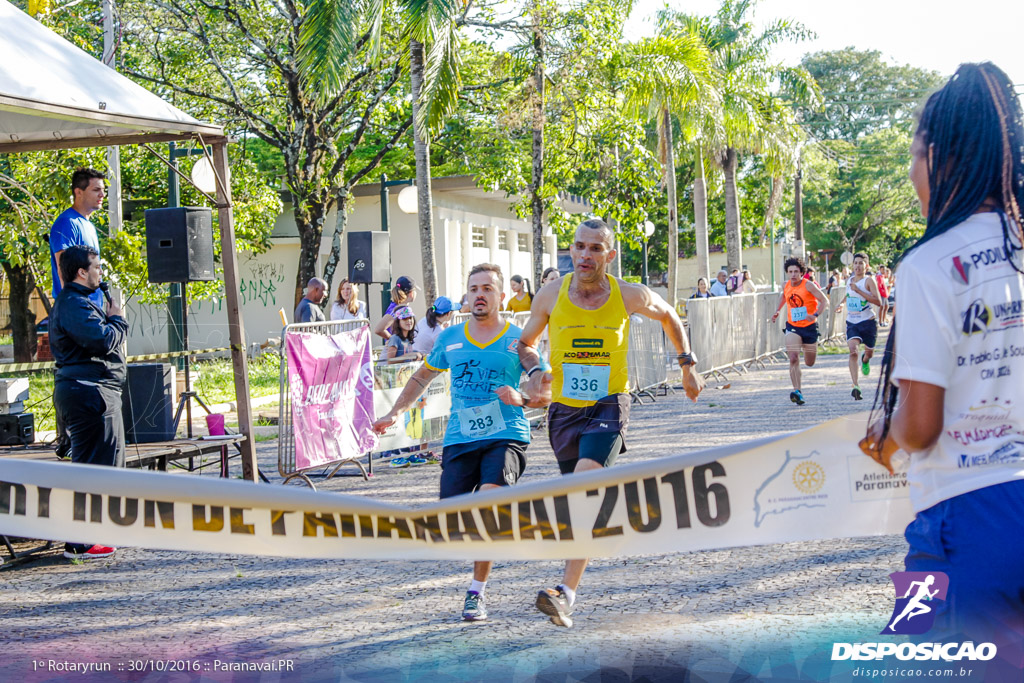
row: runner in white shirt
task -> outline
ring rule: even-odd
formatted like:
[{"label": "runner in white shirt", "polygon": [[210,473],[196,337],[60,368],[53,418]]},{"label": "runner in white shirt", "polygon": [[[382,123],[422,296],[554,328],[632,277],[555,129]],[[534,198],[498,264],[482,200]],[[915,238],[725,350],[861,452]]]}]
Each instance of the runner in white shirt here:
[{"label": "runner in white shirt", "polygon": [[[855,400],[862,400],[862,394],[858,380],[858,371],[865,376],[870,375],[870,364],[877,338],[877,322],[872,305],[881,305],[876,282],[868,273],[868,258],[866,254],[856,253],[853,262],[854,273],[846,285],[846,333],[849,351],[849,367],[853,388],[851,394]],[[864,346],[863,354],[858,354],[858,346]]]},{"label": "runner in white shirt", "polygon": [[911,178],[927,221],[926,232],[898,264],[900,291],[895,323],[883,360],[883,415],[874,423],[860,447],[889,469],[898,448],[910,454],[908,481],[915,518],[905,531],[909,544],[906,571],[945,572],[949,579],[948,593],[926,638],[995,643],[999,654],[979,672],[979,680],[1024,680],[1024,483],[1024,281],[1021,226],[1024,201],[1024,116],[1011,80],[992,63],[962,65],[944,88],[931,96],[922,111],[912,146]]}]

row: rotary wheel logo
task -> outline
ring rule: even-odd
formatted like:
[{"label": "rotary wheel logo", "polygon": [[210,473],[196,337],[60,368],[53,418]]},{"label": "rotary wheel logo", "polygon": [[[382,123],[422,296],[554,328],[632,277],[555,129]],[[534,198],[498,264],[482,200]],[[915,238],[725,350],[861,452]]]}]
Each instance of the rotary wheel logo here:
[{"label": "rotary wheel logo", "polygon": [[800,491],[806,494],[811,494],[815,493],[821,489],[825,480],[825,473],[822,467],[813,461],[809,461],[801,464],[796,467],[793,474],[793,481],[796,488]]}]

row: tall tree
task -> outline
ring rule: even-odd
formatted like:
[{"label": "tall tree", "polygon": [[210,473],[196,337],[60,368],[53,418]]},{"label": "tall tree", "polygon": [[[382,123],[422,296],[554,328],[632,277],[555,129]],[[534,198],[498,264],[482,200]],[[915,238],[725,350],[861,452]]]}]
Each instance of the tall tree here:
[{"label": "tall tree", "polygon": [[[190,111],[206,114],[257,137],[282,153],[284,176],[301,245],[294,299],[298,301],[307,280],[317,275],[321,241],[328,212],[337,207],[340,232],[344,232],[349,189],[373,171],[409,130],[413,115],[388,98],[407,74],[405,50],[399,49],[401,28],[392,15],[383,16],[376,43],[372,29],[361,30],[355,42],[355,51],[332,81],[333,95],[321,97],[322,83],[311,81],[299,66],[298,49],[305,18],[300,5],[260,0],[239,4],[225,1],[188,0],[154,3],[130,0],[121,6],[125,28],[132,38],[124,70],[137,79],[167,92]],[[358,158],[354,152],[365,144],[377,148],[370,158]],[[369,58],[378,50],[384,55],[380,60]]]},{"label": "tall tree", "polygon": [[645,117],[656,122],[658,137],[658,155],[664,169],[663,181],[668,197],[668,301],[674,307],[677,299],[678,215],[675,151],[673,116],[686,116],[702,99],[706,102],[717,98],[709,52],[700,37],[682,30],[669,35],[662,34],[627,47],[623,68],[626,111],[638,118]]},{"label": "tall tree", "polygon": [[722,97],[722,118],[724,137],[712,153],[724,176],[727,262],[730,269],[742,267],[742,243],[737,176],[739,172],[741,154],[789,144],[799,135],[793,118],[775,93],[786,82],[790,96],[798,94],[808,102],[816,99],[817,87],[812,77],[801,67],[786,67],[773,62],[770,52],[772,47],[782,41],[803,40],[812,34],[800,24],[790,20],[775,20],[758,33],[749,15],[757,0],[724,0],[715,17],[692,17],[670,10],[664,10],[659,17],[662,32],[672,34],[682,31],[698,34],[712,55],[719,78],[718,86]]},{"label": "tall tree", "polygon": [[[428,306],[437,297],[437,274],[433,235],[430,156],[430,129],[439,125],[454,108],[461,82],[458,27],[464,23],[472,2],[463,2],[461,14],[454,0],[402,0],[394,4],[403,12],[405,20],[404,38],[408,40],[417,198],[418,230],[423,256],[423,286]],[[366,38],[372,47],[370,59],[377,59],[389,3],[382,0],[360,3],[347,0],[314,0],[309,5],[299,43],[300,62],[305,80],[312,83],[324,82],[328,84],[325,94],[332,97],[344,84],[343,77],[360,45],[358,34],[361,26],[368,26]],[[341,239],[336,236],[330,263],[336,263]]]}]

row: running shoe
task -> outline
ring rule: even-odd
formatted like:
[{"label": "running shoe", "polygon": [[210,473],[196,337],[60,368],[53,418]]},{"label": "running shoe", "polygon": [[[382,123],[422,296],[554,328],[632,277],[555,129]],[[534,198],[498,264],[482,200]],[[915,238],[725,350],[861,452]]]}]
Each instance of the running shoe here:
[{"label": "running shoe", "polygon": [[565,627],[572,627],[573,623],[571,616],[572,608],[566,595],[560,588],[542,590],[539,592],[536,602],[537,608],[543,613],[548,616],[553,624]]},{"label": "running shoe", "polygon": [[430,462],[425,458],[417,454],[413,454],[408,457],[407,460],[409,466],[415,466],[424,465]]},{"label": "running shoe", "polygon": [[794,403],[798,405],[804,405],[805,401],[800,390],[796,390],[790,393],[790,400]]},{"label": "running shoe", "polygon": [[98,545],[92,545],[91,547],[79,548],[67,545],[63,554],[65,558],[75,560],[90,560],[108,557],[114,554],[117,548]]},{"label": "running shoe", "polygon": [[858,401],[862,400],[862,393],[859,387],[855,386],[852,391],[851,394],[854,399]]},{"label": "running shoe", "polygon": [[481,621],[487,619],[487,614],[484,597],[483,595],[474,591],[467,591],[465,596],[464,607],[462,617],[464,621]]},{"label": "running shoe", "polygon": [[405,457],[399,457],[391,460],[389,464],[390,468],[402,468],[409,467],[411,463],[409,458]]},{"label": "running shoe", "polygon": [[433,464],[441,464],[442,460],[442,457],[432,451],[428,451],[425,456],[428,463]]},{"label": "running shoe", "polygon": [[868,376],[870,373],[870,366],[869,361],[865,359],[864,355],[862,353],[861,360],[861,371],[864,376]]}]

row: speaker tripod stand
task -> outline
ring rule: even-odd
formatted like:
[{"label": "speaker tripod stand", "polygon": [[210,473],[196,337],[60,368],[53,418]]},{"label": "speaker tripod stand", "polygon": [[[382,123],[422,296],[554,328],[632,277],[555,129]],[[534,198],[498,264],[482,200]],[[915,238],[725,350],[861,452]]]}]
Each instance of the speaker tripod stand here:
[{"label": "speaker tripod stand", "polygon": [[[188,439],[193,439],[193,432],[191,403],[194,399],[208,416],[214,414],[210,408],[191,387],[191,377],[190,373],[191,357],[189,353],[187,288],[187,282],[181,282],[181,313],[182,347],[185,352],[184,358],[185,389],[180,395],[173,422],[174,433],[177,434],[183,411],[186,417],[186,434]],[[221,477],[228,477],[226,451],[222,451]],[[257,468],[260,478],[266,483],[270,483],[262,471]],[[189,472],[194,469],[194,457],[189,456]],[[237,442],[233,445],[241,454],[241,446]],[[225,434],[231,434],[228,430],[225,425]]]}]

